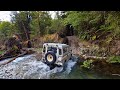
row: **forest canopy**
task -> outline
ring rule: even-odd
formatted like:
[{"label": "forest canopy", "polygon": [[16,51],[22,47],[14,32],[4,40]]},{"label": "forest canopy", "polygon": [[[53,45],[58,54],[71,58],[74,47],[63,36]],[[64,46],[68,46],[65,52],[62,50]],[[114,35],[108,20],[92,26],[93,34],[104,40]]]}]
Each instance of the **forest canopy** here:
[{"label": "forest canopy", "polygon": [[91,42],[99,40],[99,44],[104,42],[105,45],[111,44],[109,43],[113,40],[120,39],[120,17],[120,12],[118,11],[54,11],[55,15],[55,18],[52,18],[50,12],[51,11],[22,11],[16,12],[18,11],[12,11],[11,14],[11,22],[4,21],[0,21],[0,37],[2,37],[1,40],[7,38],[11,36],[15,33],[19,33],[22,37],[23,40],[26,40],[31,39],[37,37],[43,37],[44,35],[51,34],[58,32],[64,29],[65,25],[68,24],[72,24],[74,28],[75,35],[79,37],[80,39],[84,40],[91,41]]}]

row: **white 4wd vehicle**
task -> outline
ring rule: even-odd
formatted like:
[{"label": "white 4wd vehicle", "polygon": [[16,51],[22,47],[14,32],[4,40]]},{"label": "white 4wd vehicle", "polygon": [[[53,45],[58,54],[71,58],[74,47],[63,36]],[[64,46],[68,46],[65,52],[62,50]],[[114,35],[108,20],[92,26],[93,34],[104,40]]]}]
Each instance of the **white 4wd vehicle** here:
[{"label": "white 4wd vehicle", "polygon": [[57,43],[44,43],[43,46],[42,55],[42,57],[43,63],[44,61],[47,65],[51,66],[52,65],[63,66],[64,62],[65,62],[70,59],[72,55],[72,51],[70,49],[69,45]]}]

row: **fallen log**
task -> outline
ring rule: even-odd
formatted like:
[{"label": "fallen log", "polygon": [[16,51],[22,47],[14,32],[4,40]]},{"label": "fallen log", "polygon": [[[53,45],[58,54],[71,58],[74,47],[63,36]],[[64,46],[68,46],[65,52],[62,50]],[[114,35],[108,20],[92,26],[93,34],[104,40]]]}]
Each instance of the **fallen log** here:
[{"label": "fallen log", "polygon": [[[22,54],[17,54],[8,56],[3,54],[4,55],[0,55],[0,61],[4,60],[4,59],[16,57],[19,55],[20,55]],[[26,52],[26,54],[32,54],[36,52],[32,49],[23,48],[21,51],[22,53]]]},{"label": "fallen log", "polygon": [[9,63],[13,61],[14,60],[19,57],[27,54],[27,51],[22,52],[24,53],[18,55],[10,60],[7,61],[1,64],[0,65],[4,65]]},{"label": "fallen log", "polygon": [[[17,58],[28,54],[32,54],[36,52],[30,49],[28,50],[28,49],[24,49],[22,50],[22,53],[15,56],[14,56],[14,58],[11,59],[11,60],[8,60],[7,61],[0,64],[0,65],[4,65],[7,64],[11,62]],[[5,60],[6,58],[11,58],[11,57],[5,57]],[[2,60],[3,60],[3,57]],[[13,56],[12,56],[13,57]]]},{"label": "fallen log", "polygon": [[101,60],[106,60],[107,58],[108,57],[103,57],[91,56],[84,55],[80,55],[80,57],[82,57],[84,59],[92,59],[96,60],[94,59]]},{"label": "fallen log", "polygon": [[16,57],[16,55],[7,56],[1,55],[0,56],[0,61],[1,61],[8,58]]},{"label": "fallen log", "polygon": [[111,74],[115,76],[120,76],[120,74]]}]

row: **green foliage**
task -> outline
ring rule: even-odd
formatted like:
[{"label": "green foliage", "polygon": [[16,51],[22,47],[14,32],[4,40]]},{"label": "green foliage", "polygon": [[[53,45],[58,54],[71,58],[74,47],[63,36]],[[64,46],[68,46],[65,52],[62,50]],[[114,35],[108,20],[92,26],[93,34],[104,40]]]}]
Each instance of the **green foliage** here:
[{"label": "green foliage", "polygon": [[[49,11],[19,11],[19,13],[15,11],[13,11],[11,15],[12,23],[8,22],[1,22],[0,25],[0,36],[4,37],[8,37],[12,35],[12,34],[16,32],[21,34],[24,38],[26,35],[25,33],[27,29],[28,32],[30,31],[30,36],[33,38],[37,36],[43,36],[47,34],[51,34],[61,31],[59,30],[64,30],[65,26],[65,25],[69,23],[73,25],[74,29],[74,33],[81,39],[89,41],[94,41],[98,40],[101,41],[97,44],[101,44],[100,43],[104,46],[108,46],[114,39],[120,39],[120,12],[118,11],[55,11],[56,15],[56,19],[52,19],[50,14]],[[28,24],[28,19],[27,17],[28,13],[32,18],[31,20]]]},{"label": "green foliage", "polygon": [[5,21],[4,21],[0,23],[0,35],[3,39],[3,37],[7,37],[12,36],[10,35],[14,32],[13,28],[13,24],[9,22]]},{"label": "green foliage", "polygon": [[109,59],[107,61],[107,62],[112,63],[120,63],[120,56],[113,56],[109,57]]},{"label": "green foliage", "polygon": [[31,24],[32,34],[40,36],[42,36],[48,33],[51,25],[51,18],[48,12],[38,11],[32,11],[31,13],[32,19],[31,23],[30,26]]},{"label": "green foliage", "polygon": [[82,64],[81,67],[88,68],[89,69],[90,68],[93,61],[94,60],[87,60],[83,62],[83,66]]},{"label": "green foliage", "polygon": [[92,40],[95,40],[96,39],[96,35],[92,37]]},{"label": "green foliage", "polygon": [[17,29],[16,32],[20,34],[22,39],[25,40],[31,39],[30,38],[30,30],[31,32],[30,27],[30,23],[31,19],[30,21],[31,18],[29,18],[30,14],[30,12],[28,11],[19,11],[19,13],[17,12],[12,13],[11,18],[12,16],[12,20],[11,20],[13,24],[14,24],[16,29]]},{"label": "green foliage", "polygon": [[63,25],[62,20],[54,19],[53,19],[51,23],[50,30],[47,32],[50,34],[52,34],[57,32],[63,29],[64,27],[64,23]]},{"label": "green foliage", "polygon": [[80,39],[87,40],[91,40],[93,41],[98,40],[102,43],[104,43],[104,46],[108,46],[111,42],[112,40],[116,39],[120,39],[120,12],[118,11],[68,11],[66,15],[68,16],[63,20],[64,24],[66,24],[70,23],[74,26],[75,30],[75,35],[78,35]]},{"label": "green foliage", "polygon": [[0,51],[0,54],[2,54],[6,51]]}]

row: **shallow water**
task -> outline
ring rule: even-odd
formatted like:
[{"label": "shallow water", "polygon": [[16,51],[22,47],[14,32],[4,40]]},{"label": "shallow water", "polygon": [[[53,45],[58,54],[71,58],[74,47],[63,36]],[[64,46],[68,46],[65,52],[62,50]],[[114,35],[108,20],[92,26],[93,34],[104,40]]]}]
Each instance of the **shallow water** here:
[{"label": "shallow water", "polygon": [[120,79],[120,77],[118,76],[109,76],[103,75],[93,71],[83,69],[78,66],[75,66],[72,71],[68,74],[62,73],[57,73],[52,76],[51,79]]},{"label": "shallow water", "polygon": [[77,64],[77,60],[78,60],[76,56],[73,57],[71,61],[70,59],[69,61],[65,63],[64,67],[55,67],[54,69],[50,70],[49,66],[48,66],[42,62],[41,61],[37,61],[35,57],[33,56],[35,55],[28,55],[26,56],[17,58],[17,59],[10,63],[6,65],[0,67],[0,78],[11,79],[120,79],[120,77],[118,76],[106,76],[99,73],[95,72],[94,71],[81,68],[80,65]]},{"label": "shallow water", "polygon": [[[80,67],[80,65],[78,65],[74,62],[77,62],[75,61],[70,60],[67,64],[67,69],[65,71],[58,73],[55,74],[50,78],[55,79],[120,79],[120,76],[115,76],[109,75],[111,76],[101,74],[92,70],[85,69]],[[69,73],[66,73],[67,72]]]},{"label": "shallow water", "polygon": [[69,75],[64,78],[71,79],[120,79],[120,77],[118,76],[111,76],[113,75],[110,76],[101,74],[97,72],[90,70],[86,70],[82,68],[78,65],[76,65],[73,69],[70,74],[67,74]]}]

